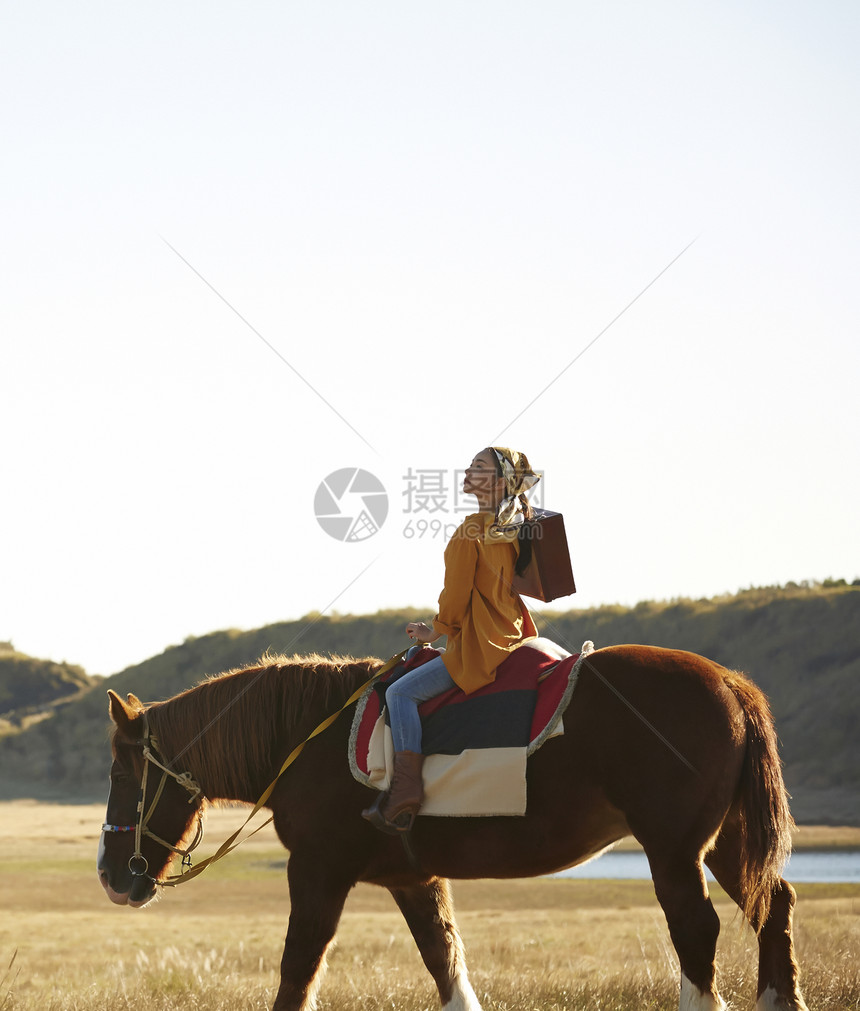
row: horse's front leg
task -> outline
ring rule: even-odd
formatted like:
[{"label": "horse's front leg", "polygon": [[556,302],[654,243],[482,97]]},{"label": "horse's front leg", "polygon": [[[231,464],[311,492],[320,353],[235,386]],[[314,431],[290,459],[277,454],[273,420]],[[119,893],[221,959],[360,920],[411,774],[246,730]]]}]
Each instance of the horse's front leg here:
[{"label": "horse's front leg", "polygon": [[334,936],[348,893],[354,882],[346,880],[329,866],[320,864],[311,857],[302,859],[293,854],[288,861],[288,877],[291,906],[288,930],[281,962],[280,985],[272,1011],[308,1011],[315,1007],[316,996],[325,970],[325,953]]},{"label": "horse's front leg", "polygon": [[425,963],[436,983],[444,1011],[481,1011],[480,1005],[469,981],[463,946],[455,920],[449,883],[446,879],[434,878],[428,882],[390,889],[405,918]]}]

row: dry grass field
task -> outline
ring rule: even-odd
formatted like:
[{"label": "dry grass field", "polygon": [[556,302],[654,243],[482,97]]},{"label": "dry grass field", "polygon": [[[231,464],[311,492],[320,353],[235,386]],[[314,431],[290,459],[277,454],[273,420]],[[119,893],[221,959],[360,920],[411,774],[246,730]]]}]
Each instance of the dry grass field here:
[{"label": "dry grass field", "polygon": [[[158,904],[141,911],[111,906],[96,879],[95,858],[103,805],[61,806],[22,801],[0,804],[0,1010],[5,1011],[172,1011],[191,1008],[209,1011],[268,1008],[274,995],[289,906],[284,870],[286,855],[268,828],[195,880],[166,893]],[[537,879],[508,882],[483,881],[454,883],[459,923],[466,944],[473,985],[487,1011],[671,1011],[677,1007],[677,964],[650,882]],[[435,991],[401,916],[385,890],[359,885],[349,899],[320,996],[320,1008],[419,1011],[438,1008]],[[860,886],[798,885],[797,942],[810,1011],[860,1010]],[[718,951],[721,989],[734,1008],[753,1007],[756,963],[754,938],[718,890],[713,897],[724,926]],[[240,810],[215,810],[207,816],[206,854],[245,816]],[[800,844],[858,846],[860,830],[800,830]]]}]

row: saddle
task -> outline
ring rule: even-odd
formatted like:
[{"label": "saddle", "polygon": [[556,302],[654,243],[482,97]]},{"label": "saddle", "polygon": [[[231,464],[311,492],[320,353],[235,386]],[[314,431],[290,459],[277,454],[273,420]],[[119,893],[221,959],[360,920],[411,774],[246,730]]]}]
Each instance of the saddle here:
[{"label": "saddle", "polygon": [[[526,804],[526,759],[549,739],[563,733],[562,716],[573,695],[581,659],[594,649],[592,642],[584,643],[580,654],[569,654],[546,639],[530,640],[512,652],[497,670],[495,681],[468,695],[457,687],[421,704],[424,793],[421,815],[456,816],[524,815]],[[409,651],[406,660],[373,685],[359,698],[350,737],[349,762],[354,779],[380,791],[389,788],[394,751],[384,701],[386,687],[410,670],[438,655],[440,651],[424,646]]]}]

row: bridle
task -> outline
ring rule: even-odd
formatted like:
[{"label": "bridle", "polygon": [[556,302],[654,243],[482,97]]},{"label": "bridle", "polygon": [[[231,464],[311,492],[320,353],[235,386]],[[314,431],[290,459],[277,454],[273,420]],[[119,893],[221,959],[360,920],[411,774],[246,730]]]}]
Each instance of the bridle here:
[{"label": "bridle", "polygon": [[[143,710],[143,733],[140,741],[144,762],[138,801],[136,822],[132,825],[117,825],[106,823],[102,825],[102,832],[119,833],[135,831],[135,849],[127,864],[133,876],[145,876],[155,883],[163,885],[173,883],[168,881],[159,881],[148,874],[148,862],[141,851],[143,837],[150,838],[175,854],[182,855],[182,869],[191,869],[191,853],[199,844],[203,836],[203,826],[198,799],[202,794],[202,789],[194,780],[189,772],[177,773],[171,769],[157,756],[158,742],[149,729],[147,712]],[[149,827],[149,822],[164,789],[168,776],[190,793],[188,804],[198,802],[196,834],[190,845],[184,849],[172,845],[154,833]],[[162,776],[149,807],[145,811],[145,797],[150,764],[162,769]]]}]

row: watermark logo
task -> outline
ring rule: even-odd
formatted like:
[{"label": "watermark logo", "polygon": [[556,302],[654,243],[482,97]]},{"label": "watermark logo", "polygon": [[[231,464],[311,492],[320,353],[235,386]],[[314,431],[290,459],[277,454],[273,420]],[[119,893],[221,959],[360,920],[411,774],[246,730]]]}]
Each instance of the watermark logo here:
[{"label": "watermark logo", "polygon": [[[454,535],[468,515],[478,512],[479,508],[476,497],[463,491],[465,471],[409,467],[402,477],[402,488],[395,498],[394,507],[396,511],[398,498],[403,521],[402,536],[406,539],[440,539],[447,542]],[[380,479],[370,472],[356,467],[347,467],[333,471],[317,487],[314,500],[314,510],[318,523],[330,537],[346,543],[364,541],[378,533],[388,517],[390,506],[389,497]],[[528,498],[533,508],[543,508],[544,479],[529,492]]]},{"label": "watermark logo", "polygon": [[389,507],[388,496],[382,482],[373,474],[360,468],[348,467],[331,472],[318,486],[314,500],[314,511],[318,522],[324,531],[332,537],[343,542],[356,542],[368,539],[379,531],[387,518]]},{"label": "watermark logo", "polygon": [[[402,529],[404,539],[440,539],[447,542],[457,531],[467,515],[476,513],[479,509],[475,496],[463,491],[465,469],[448,470],[441,468],[409,468],[403,476],[402,513],[406,519]],[[527,495],[532,507],[542,508],[545,485],[545,475],[541,471],[542,479]]]}]

